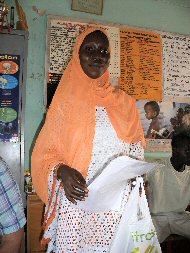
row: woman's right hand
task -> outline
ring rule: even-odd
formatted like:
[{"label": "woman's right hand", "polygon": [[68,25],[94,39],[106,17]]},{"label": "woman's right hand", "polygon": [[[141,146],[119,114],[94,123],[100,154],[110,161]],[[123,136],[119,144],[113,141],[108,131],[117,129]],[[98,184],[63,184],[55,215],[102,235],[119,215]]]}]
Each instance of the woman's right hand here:
[{"label": "woman's right hand", "polygon": [[65,194],[68,200],[72,202],[73,204],[77,204],[76,200],[84,200],[88,195],[88,191],[85,180],[81,173],[75,169],[72,168],[66,165],[62,164],[58,169],[57,174],[58,179],[60,179],[62,180],[65,192]]}]

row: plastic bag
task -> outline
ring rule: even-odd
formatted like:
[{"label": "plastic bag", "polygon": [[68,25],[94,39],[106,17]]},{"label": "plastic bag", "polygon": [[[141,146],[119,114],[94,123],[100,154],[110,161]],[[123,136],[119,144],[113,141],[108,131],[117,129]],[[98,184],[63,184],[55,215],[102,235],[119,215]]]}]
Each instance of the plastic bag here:
[{"label": "plastic bag", "polygon": [[160,253],[161,249],[158,241],[155,229],[153,225],[146,198],[145,193],[143,186],[143,180],[140,176],[136,181],[136,185],[132,191],[131,191],[129,199],[127,203],[123,214],[117,231],[112,244],[110,252],[111,253]]}]

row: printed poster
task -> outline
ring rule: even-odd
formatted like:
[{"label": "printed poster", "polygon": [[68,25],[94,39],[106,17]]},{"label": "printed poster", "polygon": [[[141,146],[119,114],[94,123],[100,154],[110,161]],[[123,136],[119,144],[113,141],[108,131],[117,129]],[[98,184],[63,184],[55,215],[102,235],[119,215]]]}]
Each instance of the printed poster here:
[{"label": "printed poster", "polygon": [[48,108],[51,102],[58,85],[63,73],[67,66],[72,56],[73,48],[79,33],[85,29],[85,23],[76,22],[72,22],[61,20],[51,20],[50,25],[50,31],[48,45],[47,51],[48,49],[47,70],[47,80],[46,109]]},{"label": "printed poster", "polygon": [[164,88],[164,101],[172,101],[181,103],[182,102],[190,103],[190,38],[185,36],[176,35],[168,34],[162,34],[163,46],[163,66]]},{"label": "printed poster", "polygon": [[19,133],[18,119],[19,105],[19,76],[20,60],[20,56],[18,55],[0,54],[0,141],[9,142],[14,142],[18,141]]},{"label": "printed poster", "polygon": [[113,86],[118,86],[118,79],[120,75],[120,35],[119,28],[106,26],[102,25],[93,24],[89,24],[81,22],[68,21],[60,20],[51,20],[50,26],[49,43],[48,48],[49,52],[49,58],[47,64],[47,107],[49,107],[54,94],[56,90],[63,73],[67,66],[72,56],[74,46],[77,38],[80,33],[85,30],[86,26],[100,27],[105,30],[108,35],[111,48],[111,57],[109,69],[111,82]]},{"label": "printed poster", "polygon": [[146,147],[146,151],[151,152],[171,152],[171,140],[174,134],[175,133],[179,133],[185,131],[190,133],[190,104],[186,103],[166,102],[148,101],[143,100],[139,100],[135,103],[137,103],[137,107],[139,111],[144,133],[147,143]]},{"label": "printed poster", "polygon": [[162,99],[162,45],[161,36],[157,33],[125,28],[120,30],[120,39],[121,47],[120,58],[120,88],[124,90],[128,94],[135,97],[137,99],[141,99],[161,101]]}]

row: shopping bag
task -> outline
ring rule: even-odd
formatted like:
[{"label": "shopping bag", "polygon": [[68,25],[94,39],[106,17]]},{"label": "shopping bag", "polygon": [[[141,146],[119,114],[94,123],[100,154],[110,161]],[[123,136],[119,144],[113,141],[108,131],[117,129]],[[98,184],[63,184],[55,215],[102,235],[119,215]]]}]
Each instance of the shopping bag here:
[{"label": "shopping bag", "polygon": [[136,185],[130,194],[129,199],[123,212],[121,220],[113,241],[110,252],[111,253],[160,253],[161,249],[159,244],[154,226],[152,222],[151,216],[149,210],[143,185],[143,180],[140,176],[136,180]]}]

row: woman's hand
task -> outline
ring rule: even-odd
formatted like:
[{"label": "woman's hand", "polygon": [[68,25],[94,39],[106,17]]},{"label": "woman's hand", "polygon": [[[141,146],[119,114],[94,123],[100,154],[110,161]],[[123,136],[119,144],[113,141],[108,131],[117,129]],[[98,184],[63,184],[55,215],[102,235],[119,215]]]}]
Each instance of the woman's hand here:
[{"label": "woman's hand", "polygon": [[86,182],[84,178],[80,172],[66,165],[63,165],[62,163],[58,169],[57,176],[59,180],[60,178],[63,182],[64,190],[65,190],[65,194],[68,200],[72,202],[73,204],[77,204],[76,200],[84,200],[88,195],[88,190],[86,184]]}]

